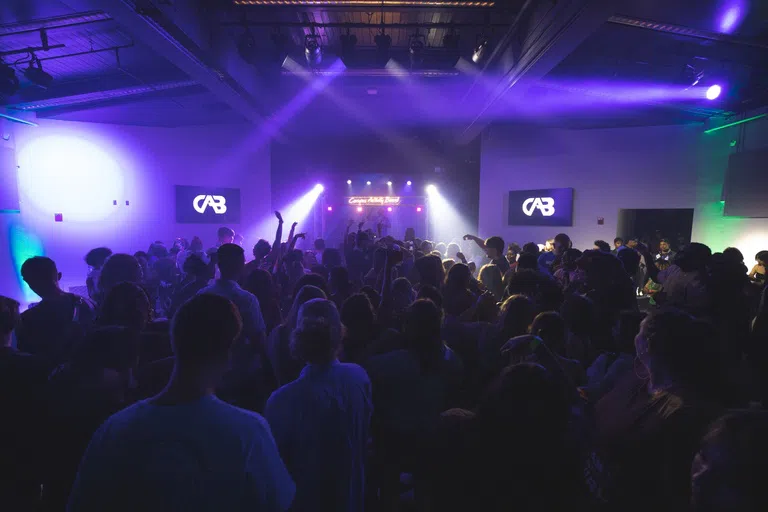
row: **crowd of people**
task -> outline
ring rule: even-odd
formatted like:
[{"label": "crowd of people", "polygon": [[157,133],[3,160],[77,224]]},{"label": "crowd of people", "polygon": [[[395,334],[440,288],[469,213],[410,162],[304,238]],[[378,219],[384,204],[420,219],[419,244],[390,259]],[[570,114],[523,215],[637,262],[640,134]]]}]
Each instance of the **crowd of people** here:
[{"label": "crowd of people", "polygon": [[[20,274],[41,301],[20,314],[17,301],[0,296],[1,440],[0,511],[160,511],[567,510],[768,510],[768,491],[758,480],[768,455],[768,308],[765,281],[768,252],[759,252],[751,272],[735,247],[713,254],[708,246],[692,242],[676,252],[663,240],[656,255],[637,240],[598,241],[581,251],[562,232],[544,244],[506,244],[499,235],[484,239],[470,234],[447,244],[418,239],[410,228],[401,240],[350,224],[338,248],[318,238],[306,252],[295,247],[306,236],[293,224],[285,241],[279,212],[274,241],[258,240],[248,258],[235,231],[221,227],[216,246],[206,250],[200,238],[175,240],[170,249],[160,240],[132,256],[97,247],[86,255],[88,297],[62,291],[55,261],[39,255],[25,261]],[[652,298],[648,305],[637,300],[643,292]]]}]

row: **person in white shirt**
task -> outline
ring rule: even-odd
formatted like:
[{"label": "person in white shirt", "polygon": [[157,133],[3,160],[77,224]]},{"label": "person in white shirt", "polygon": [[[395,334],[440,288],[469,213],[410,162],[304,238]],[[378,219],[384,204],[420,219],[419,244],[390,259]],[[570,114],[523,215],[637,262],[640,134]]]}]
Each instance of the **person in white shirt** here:
[{"label": "person in white shirt", "polygon": [[217,399],[214,392],[228,366],[231,347],[241,330],[242,322],[234,304],[225,298],[209,294],[196,296],[182,306],[173,319],[172,342],[175,359],[173,374],[165,389],[154,397],[137,403],[110,417],[94,435],[82,461],[68,504],[68,511],[247,511],[286,511],[292,502],[296,488],[279,454],[268,424],[260,415],[234,407]]}]

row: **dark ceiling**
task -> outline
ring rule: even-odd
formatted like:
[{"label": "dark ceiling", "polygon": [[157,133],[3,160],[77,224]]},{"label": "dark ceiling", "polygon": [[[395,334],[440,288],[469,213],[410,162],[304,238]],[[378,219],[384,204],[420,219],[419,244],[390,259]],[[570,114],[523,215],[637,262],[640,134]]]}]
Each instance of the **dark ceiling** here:
[{"label": "dark ceiling", "polygon": [[[0,56],[20,80],[17,92],[0,97],[8,113],[34,111],[38,117],[165,126],[240,121],[275,124],[275,133],[316,126],[319,120],[334,120],[322,125],[325,131],[360,126],[375,130],[384,125],[453,125],[468,136],[492,121],[535,123],[581,127],[700,122],[712,116],[728,116],[768,106],[768,2],[753,0],[560,0],[434,1],[312,0],[135,0],[5,0],[0,7]],[[723,96],[714,102],[686,97],[690,73],[700,77],[700,85],[716,81],[725,85]],[[323,54],[322,63],[309,65],[305,58],[305,41],[316,38]],[[53,78],[46,88],[28,79],[25,69],[38,65]],[[473,48],[486,38],[489,43],[484,62],[472,63]],[[385,33],[392,45],[382,61],[377,38]],[[627,92],[642,87],[672,92],[654,96]],[[424,44],[414,55],[410,50],[416,40]]]}]

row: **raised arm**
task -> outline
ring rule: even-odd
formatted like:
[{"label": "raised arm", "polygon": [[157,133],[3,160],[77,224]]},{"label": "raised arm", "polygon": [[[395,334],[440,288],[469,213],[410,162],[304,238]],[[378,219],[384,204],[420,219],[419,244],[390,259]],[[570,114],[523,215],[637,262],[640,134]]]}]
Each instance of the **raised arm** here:
[{"label": "raised arm", "polygon": [[275,239],[273,243],[273,251],[275,247],[279,248],[281,244],[282,238],[283,225],[284,221],[279,211],[274,211],[275,215],[278,221],[278,225],[276,231]]},{"label": "raised arm", "polygon": [[485,250],[486,248],[484,241],[484,240],[478,237],[473,235],[468,234],[463,237],[464,240],[471,240],[475,242],[481,249]]}]

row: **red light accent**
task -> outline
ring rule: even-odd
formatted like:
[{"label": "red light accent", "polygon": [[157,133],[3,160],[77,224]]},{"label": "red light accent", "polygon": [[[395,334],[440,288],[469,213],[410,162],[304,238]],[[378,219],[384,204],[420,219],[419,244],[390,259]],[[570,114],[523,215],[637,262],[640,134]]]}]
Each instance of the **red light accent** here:
[{"label": "red light accent", "polygon": [[417,207],[416,210],[418,212],[422,212],[422,207]]},{"label": "red light accent", "polygon": [[333,211],[333,207],[332,206],[328,206],[327,209],[328,212],[332,212]]}]

